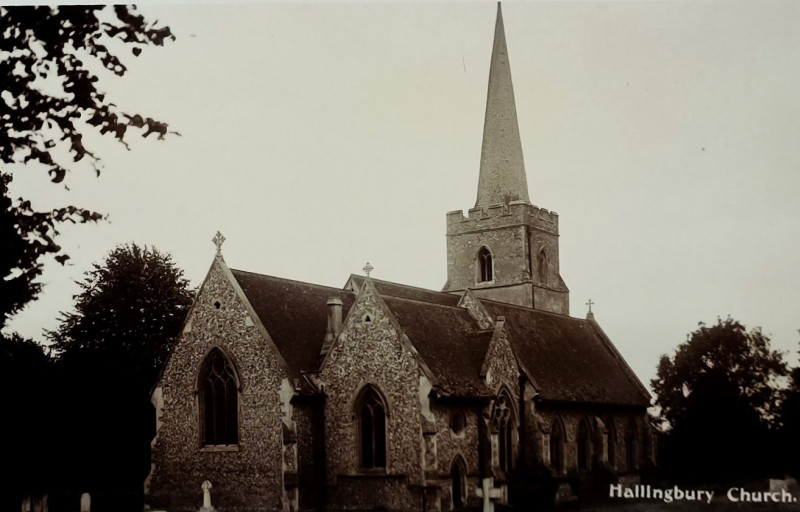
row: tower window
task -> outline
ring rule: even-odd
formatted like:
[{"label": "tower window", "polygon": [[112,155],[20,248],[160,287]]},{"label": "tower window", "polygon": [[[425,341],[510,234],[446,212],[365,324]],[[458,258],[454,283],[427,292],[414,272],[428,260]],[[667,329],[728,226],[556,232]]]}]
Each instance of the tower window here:
[{"label": "tower window", "polygon": [[493,271],[493,259],[490,251],[486,247],[482,247],[479,251],[477,256],[478,276],[478,282],[488,282],[494,280]]},{"label": "tower window", "polygon": [[200,410],[200,423],[203,445],[207,446],[222,445],[234,445],[238,443],[238,380],[232,364],[219,348],[213,348],[202,364],[198,385]]},{"label": "tower window", "polygon": [[362,469],[373,469],[386,468],[386,408],[385,403],[375,388],[368,386],[362,391],[357,403],[357,412],[360,464]]},{"label": "tower window", "polygon": [[537,271],[540,284],[541,283],[546,283],[547,281],[546,277],[547,273],[547,255],[543,247],[538,254],[537,259]]}]

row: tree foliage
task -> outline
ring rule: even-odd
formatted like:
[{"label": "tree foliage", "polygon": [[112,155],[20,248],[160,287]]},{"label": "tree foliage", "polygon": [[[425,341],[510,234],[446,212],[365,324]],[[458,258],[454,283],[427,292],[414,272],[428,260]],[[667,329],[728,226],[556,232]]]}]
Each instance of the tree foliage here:
[{"label": "tree foliage", "polygon": [[103,367],[138,375],[142,380],[144,389],[149,390],[167,357],[173,340],[178,334],[192,300],[192,293],[182,271],[174,264],[170,255],[161,253],[156,249],[130,244],[117,247],[106,258],[102,264],[95,263],[80,284],[81,292],[75,296],[75,312],[62,313],[60,327],[48,335],[59,358],[63,360],[81,360],[102,362]]},{"label": "tree foliage", "polygon": [[3,461],[12,469],[4,478],[4,489],[9,490],[0,496],[0,510],[16,510],[23,495],[43,491],[43,486],[49,475],[50,465],[42,462],[48,459],[50,434],[49,409],[49,393],[51,389],[52,361],[41,346],[16,334],[6,336],[0,334],[0,388],[6,391],[3,401],[3,419],[0,423],[0,438],[8,441],[3,452]]},{"label": "tree foliage", "polygon": [[13,169],[42,169],[54,183],[63,183],[69,170],[80,162],[88,161],[99,175],[101,157],[84,143],[84,135],[90,132],[110,135],[127,147],[126,138],[132,130],[146,137],[153,134],[162,139],[167,133],[167,125],[152,118],[123,111],[98,88],[98,69],[104,69],[121,78],[127,71],[121,55],[128,52],[137,57],[146,46],[162,46],[167,39],[174,39],[168,27],[161,27],[149,22],[132,8],[121,6],[26,6],[0,7],[0,75],[3,85],[0,95],[0,181],[2,188],[0,222],[4,244],[0,270],[3,286],[0,305],[0,327],[4,326],[8,318],[38,294],[42,286],[35,280],[41,275],[44,255],[52,255],[63,264],[68,258],[56,241],[59,225],[65,222],[80,223],[101,220],[102,214],[74,206],[67,206],[48,211],[37,211],[30,199],[18,198],[12,201],[9,189]]},{"label": "tree foliage", "polygon": [[[54,422],[60,440],[53,452],[53,466],[59,477],[50,481],[48,489],[52,497],[89,491],[93,496],[92,509],[122,511],[143,509],[143,483],[150,467],[149,449],[155,426],[154,410],[150,402],[150,391],[167,357],[184,321],[193,297],[189,284],[170,256],[152,248],[129,244],[117,247],[85,274],[75,299],[74,311],[62,314],[59,329],[48,334],[57,357],[54,378],[60,385],[52,391]],[[95,496],[104,496],[108,504],[95,503]]]},{"label": "tree foliage", "polygon": [[789,386],[785,394],[781,409],[781,438],[780,436],[781,450],[785,457],[787,471],[797,477],[800,477],[800,365],[791,370]]},{"label": "tree foliage", "polygon": [[657,372],[657,378],[652,380],[651,384],[657,396],[656,404],[661,407],[661,418],[673,427],[686,415],[689,402],[687,398],[711,378],[724,379],[733,385],[737,393],[747,400],[768,423],[776,417],[779,393],[776,387],[777,380],[786,375],[788,371],[781,353],[770,348],[770,339],[757,328],[748,332],[743,325],[729,317],[710,327],[701,322],[698,329],[689,335],[687,341],[679,346],[672,358],[665,355],[661,357]]},{"label": "tree foliage", "polygon": [[779,416],[781,378],[788,373],[781,353],[770,348],[770,340],[757,328],[748,332],[742,324],[727,317],[710,327],[702,323],[676,351],[673,357],[662,356],[657,373],[651,384],[657,396],[656,403],[660,408],[660,422],[668,426],[667,447],[662,456],[662,465],[686,477],[700,479],[727,479],[762,475],[770,469],[769,449],[773,440],[771,426],[775,425]]}]

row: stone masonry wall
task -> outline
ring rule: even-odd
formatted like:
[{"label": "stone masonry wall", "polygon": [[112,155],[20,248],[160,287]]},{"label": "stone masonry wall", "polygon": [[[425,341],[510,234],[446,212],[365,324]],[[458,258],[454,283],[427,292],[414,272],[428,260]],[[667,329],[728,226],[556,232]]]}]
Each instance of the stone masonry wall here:
[{"label": "stone masonry wall", "polygon": [[[577,434],[580,421],[585,417],[589,419],[593,429],[592,440],[598,439],[593,415],[571,410],[554,411],[550,410],[544,411],[540,409],[539,413],[548,430],[548,434],[536,433],[537,441],[544,463],[549,465],[550,454],[549,439],[549,428],[556,416],[560,417],[565,427],[566,441],[564,448],[565,466],[565,474],[577,473]],[[637,430],[636,434],[637,457],[638,463],[641,467],[645,450],[643,430],[644,419],[642,415],[638,415],[627,413],[618,413],[611,415],[601,415],[602,421],[613,421],[616,430],[615,455],[615,465],[614,472],[620,474],[635,471],[637,468],[628,468],[625,441],[631,420],[635,421]],[[594,452],[601,449],[601,443],[592,443],[592,463],[603,458],[603,454]],[[607,447],[609,446],[607,438],[603,444]],[[606,432],[611,431],[606,424]],[[608,456],[604,460],[608,462]]]},{"label": "stone masonry wall", "polygon": [[[327,485],[334,486],[340,479],[350,490],[328,498],[344,508],[392,508],[399,503],[397,492],[388,490],[403,488],[407,485],[418,486],[422,483],[421,459],[422,455],[421,410],[419,393],[421,370],[417,361],[397,330],[368,281],[345,321],[340,335],[324,362],[320,377],[326,397],[325,406],[325,418],[327,465]],[[385,473],[373,470],[364,473],[360,471],[355,408],[355,401],[360,391],[367,383],[375,386],[387,401],[387,465]],[[364,482],[365,488],[361,489],[358,482]]]},{"label": "stone masonry wall", "polygon": [[[277,357],[261,334],[229,281],[222,262],[216,259],[198,296],[183,333],[178,340],[156,390],[164,401],[159,414],[161,424],[154,441],[152,453],[153,467],[146,501],[150,506],[167,508],[170,512],[182,510],[197,510],[202,504],[201,484],[205,479],[212,482],[212,502],[218,511],[281,509],[283,500],[282,449],[282,419],[287,413],[279,397],[279,389],[286,384],[284,372]],[[241,387],[239,395],[239,444],[233,447],[201,447],[196,379],[204,357],[214,347],[219,347],[231,358],[239,376]]]},{"label": "stone masonry wall", "polygon": [[[529,262],[526,231],[526,227],[521,225],[498,229],[480,230],[457,235],[449,235],[447,245],[448,285],[450,290],[460,290],[518,283],[524,280],[530,280]],[[483,283],[477,283],[477,253],[482,246],[486,246],[492,254],[494,271],[494,280]]]}]

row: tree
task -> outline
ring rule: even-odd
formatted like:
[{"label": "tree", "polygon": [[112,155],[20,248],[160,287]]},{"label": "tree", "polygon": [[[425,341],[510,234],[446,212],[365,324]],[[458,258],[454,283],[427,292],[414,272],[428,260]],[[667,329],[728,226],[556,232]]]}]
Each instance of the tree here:
[{"label": "tree", "polygon": [[800,365],[791,370],[790,377],[790,383],[784,398],[781,409],[781,433],[780,442],[781,452],[784,454],[786,462],[786,470],[795,476],[800,478]]},{"label": "tree", "polygon": [[771,427],[777,422],[780,399],[779,380],[788,373],[781,352],[771,350],[769,338],[757,328],[748,332],[741,323],[728,318],[710,327],[702,323],[676,351],[673,357],[661,356],[657,374],[651,384],[657,396],[656,403],[660,408],[660,421],[668,430],[662,465],[684,477],[720,480],[761,475],[770,469],[769,447],[772,441]]},{"label": "tree", "polygon": [[121,6],[0,7],[0,75],[3,85],[0,95],[0,167],[0,233],[4,238],[0,268],[0,327],[4,326],[8,318],[37,296],[42,284],[35,281],[42,273],[44,256],[52,255],[62,264],[70,257],[57,245],[58,228],[63,222],[83,223],[101,220],[103,215],[75,206],[67,206],[49,211],[37,211],[30,199],[18,198],[12,201],[9,187],[13,170],[22,168],[46,171],[53,183],[64,183],[68,170],[88,161],[99,176],[101,165],[100,155],[84,145],[84,134],[91,132],[110,135],[125,146],[130,127],[147,138],[151,133],[163,138],[167,133],[167,125],[148,117],[124,112],[98,89],[98,69],[103,68],[120,77],[125,75],[126,69],[120,56],[126,50],[138,57],[145,46],[160,46],[174,37],[168,28],[149,23],[132,8]]},{"label": "tree", "polygon": [[57,355],[56,377],[60,384],[54,392],[57,402],[55,413],[61,452],[56,455],[58,479],[53,482],[52,493],[89,492],[104,496],[110,501],[105,507],[93,502],[93,508],[113,510],[140,510],[143,505],[142,485],[150,466],[149,449],[155,426],[154,410],[150,402],[150,392],[186,317],[193,295],[188,282],[169,256],[156,249],[130,244],[114,248],[101,263],[96,263],[80,283],[80,293],[75,296],[74,312],[62,313],[59,329],[47,334]]},{"label": "tree", "polygon": [[4,488],[11,491],[0,496],[0,510],[18,509],[20,499],[25,495],[43,493],[42,485],[48,478],[49,465],[42,463],[51,452],[48,434],[49,393],[51,388],[52,361],[41,346],[16,334],[8,336],[0,335],[0,388],[6,391],[3,401],[3,421],[0,421],[0,438],[7,440],[3,455],[4,462],[11,470],[4,478]]},{"label": "tree", "polygon": [[140,381],[143,390],[149,391],[168,355],[172,342],[178,334],[192,300],[193,295],[181,269],[177,268],[170,255],[161,253],[156,249],[130,244],[116,247],[101,264],[95,263],[79,284],[81,291],[75,298],[75,312],[62,314],[59,328],[48,335],[60,360],[82,360],[101,363],[116,374],[122,372]]}]

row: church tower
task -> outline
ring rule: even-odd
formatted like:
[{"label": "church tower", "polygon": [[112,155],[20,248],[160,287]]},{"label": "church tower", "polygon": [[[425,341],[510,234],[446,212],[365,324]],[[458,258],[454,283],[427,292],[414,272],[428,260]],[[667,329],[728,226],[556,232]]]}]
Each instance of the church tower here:
[{"label": "church tower", "polygon": [[465,215],[459,210],[447,213],[447,282],[443,291],[458,293],[470,288],[476,296],[562,314],[569,315],[569,292],[559,272],[558,217],[556,213],[532,205],[529,198],[501,8],[498,2],[497,14],[490,68],[476,205]]}]

